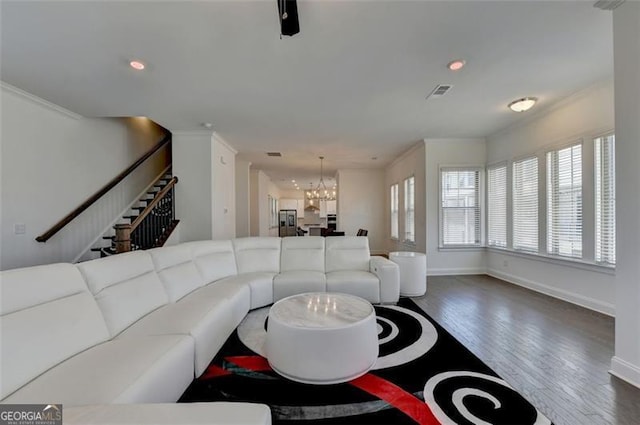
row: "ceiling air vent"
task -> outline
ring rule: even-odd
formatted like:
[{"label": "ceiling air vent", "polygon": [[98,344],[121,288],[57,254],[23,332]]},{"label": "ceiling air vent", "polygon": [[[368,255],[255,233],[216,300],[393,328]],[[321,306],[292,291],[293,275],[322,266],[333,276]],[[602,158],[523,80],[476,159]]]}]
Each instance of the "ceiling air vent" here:
[{"label": "ceiling air vent", "polygon": [[432,97],[441,97],[445,95],[453,86],[454,85],[446,84],[440,84],[427,96],[427,100],[428,99]]},{"label": "ceiling air vent", "polygon": [[594,7],[604,10],[613,10],[622,4],[626,0],[599,0],[594,3]]},{"label": "ceiling air vent", "polygon": [[283,155],[279,152],[267,152],[267,156],[272,157],[280,157]]}]

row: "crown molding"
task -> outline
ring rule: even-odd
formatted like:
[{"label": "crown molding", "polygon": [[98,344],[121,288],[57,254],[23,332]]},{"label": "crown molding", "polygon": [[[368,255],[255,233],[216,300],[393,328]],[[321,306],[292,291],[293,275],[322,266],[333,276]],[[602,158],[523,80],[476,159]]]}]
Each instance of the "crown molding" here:
[{"label": "crown molding", "polygon": [[25,91],[9,84],[3,81],[0,81],[0,86],[2,90],[13,94],[36,105],[42,106],[53,111],[61,114],[73,119],[78,120],[82,119],[83,116],[39,97]]},{"label": "crown molding", "polygon": [[425,147],[424,141],[421,141],[416,143],[408,149],[399,155],[388,164],[385,168],[390,168],[396,165],[396,164],[409,157],[416,151],[421,148]]},{"label": "crown molding", "polygon": [[212,137],[217,141],[224,146],[229,150],[235,155],[237,155],[238,151],[233,147],[223,138],[216,132],[213,132],[213,133]]},{"label": "crown molding", "polygon": [[203,137],[212,137],[214,133],[210,130],[188,130],[186,131],[171,131],[173,137],[177,136],[198,137],[196,136]]},{"label": "crown molding", "polygon": [[536,110],[522,118],[491,134],[486,137],[487,140],[493,139],[511,131],[521,128],[546,116],[560,109],[578,101],[601,89],[609,86],[613,86],[614,81],[612,77],[608,77],[576,91],[557,101],[549,105]]}]

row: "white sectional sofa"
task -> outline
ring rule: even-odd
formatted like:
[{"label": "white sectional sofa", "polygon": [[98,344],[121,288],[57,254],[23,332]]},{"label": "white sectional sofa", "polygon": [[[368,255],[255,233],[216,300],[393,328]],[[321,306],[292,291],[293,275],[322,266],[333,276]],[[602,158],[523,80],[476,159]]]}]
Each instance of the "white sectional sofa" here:
[{"label": "white sectional sofa", "polygon": [[[4,271],[0,274],[1,403],[63,403],[65,407],[78,406],[66,418],[81,418],[78,423],[86,423],[93,412],[97,422],[109,415],[124,418],[129,411],[139,424],[150,415],[148,406],[130,406],[116,414],[114,404],[174,403],[194,378],[200,375],[249,310],[268,305],[289,295],[314,291],[346,292],[360,296],[374,303],[394,303],[399,297],[398,266],[382,257],[370,257],[367,237],[294,237],[288,238],[244,238],[231,241],[199,241],[145,251],[138,251],[77,264],[56,264]],[[193,410],[206,412],[212,423],[271,423],[268,407],[260,405],[230,407],[228,403],[208,403]],[[163,420],[170,424],[172,408],[178,418],[185,408],[162,404]]]}]

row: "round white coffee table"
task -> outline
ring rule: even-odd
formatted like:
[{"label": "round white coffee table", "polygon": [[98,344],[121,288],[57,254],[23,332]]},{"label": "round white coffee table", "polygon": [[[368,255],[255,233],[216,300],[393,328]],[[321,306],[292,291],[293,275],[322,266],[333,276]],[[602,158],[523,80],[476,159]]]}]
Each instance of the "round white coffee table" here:
[{"label": "round white coffee table", "polygon": [[400,285],[400,295],[405,296],[421,296],[425,294],[427,289],[426,278],[426,255],[423,253],[403,251],[389,252],[389,259],[399,265]]},{"label": "round white coffee table", "polygon": [[275,372],[294,381],[312,384],[331,384],[349,381],[366,373],[376,362],[378,355],[378,341],[375,311],[373,307],[368,301],[352,295],[333,293],[306,293],[288,297],[278,301],[270,309],[267,327],[266,352],[269,363]]}]

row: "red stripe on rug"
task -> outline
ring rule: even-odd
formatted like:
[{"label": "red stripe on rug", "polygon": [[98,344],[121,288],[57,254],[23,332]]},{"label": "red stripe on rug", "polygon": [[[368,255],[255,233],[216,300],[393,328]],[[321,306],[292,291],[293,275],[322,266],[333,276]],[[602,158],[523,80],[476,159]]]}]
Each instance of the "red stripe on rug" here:
[{"label": "red stripe on rug", "polygon": [[232,373],[216,365],[210,365],[199,379],[210,379],[231,374]]},{"label": "red stripe on rug", "polygon": [[419,424],[428,425],[442,425],[435,417],[426,403],[394,384],[377,376],[368,373],[349,382],[354,386],[367,392],[387,402],[407,415]]},{"label": "red stripe on rug", "polygon": [[268,362],[264,357],[258,356],[232,356],[228,357],[225,357],[225,360],[238,366],[245,369],[257,372],[260,371],[270,371],[272,370]]}]

